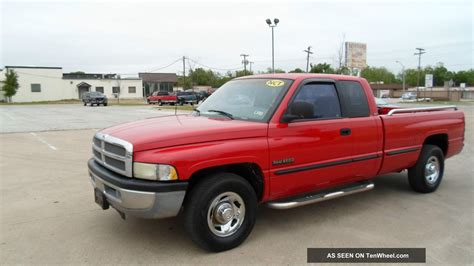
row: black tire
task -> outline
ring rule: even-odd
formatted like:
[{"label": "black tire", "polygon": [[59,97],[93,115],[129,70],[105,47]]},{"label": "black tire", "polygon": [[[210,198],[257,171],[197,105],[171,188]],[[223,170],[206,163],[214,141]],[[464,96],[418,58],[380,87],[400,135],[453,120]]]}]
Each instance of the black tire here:
[{"label": "black tire", "polygon": [[[246,180],[239,176],[231,173],[218,173],[203,180],[196,184],[189,193],[186,198],[183,215],[184,221],[184,228],[192,240],[200,247],[207,250],[217,252],[231,249],[241,244],[248,236],[252,230],[255,223],[258,203],[256,194],[254,189]],[[244,217],[240,227],[237,226],[236,231],[232,234],[228,236],[220,236],[212,232],[208,223],[208,215],[212,203],[223,193],[236,193],[244,203],[245,211]],[[234,223],[233,217],[230,223]]]},{"label": "black tire", "polygon": [[159,100],[158,103],[159,106],[162,106],[163,104],[161,100]]},{"label": "black tire", "polygon": [[147,100],[147,104],[151,104],[150,100]]},{"label": "black tire", "polygon": [[109,104],[107,103],[102,104],[105,106],[106,106]]},{"label": "black tire", "polygon": [[[409,169],[408,170],[408,177],[409,183],[412,189],[417,192],[424,193],[429,193],[433,192],[437,189],[441,182],[443,177],[444,171],[444,154],[442,150],[437,146],[433,145],[424,145],[421,152],[416,165]],[[433,178],[429,173],[425,173],[425,168],[434,165],[437,170],[438,174],[436,178]],[[438,167],[436,167],[436,160],[438,164]]]},{"label": "black tire", "polygon": [[88,103],[84,102],[84,106],[87,106],[87,104]]}]

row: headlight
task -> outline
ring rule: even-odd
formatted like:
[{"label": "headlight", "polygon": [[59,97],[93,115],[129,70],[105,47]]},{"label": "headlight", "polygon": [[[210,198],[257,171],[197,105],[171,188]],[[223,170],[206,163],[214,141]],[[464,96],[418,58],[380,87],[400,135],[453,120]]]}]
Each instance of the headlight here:
[{"label": "headlight", "polygon": [[176,170],[172,165],[157,164],[139,163],[135,162],[133,165],[133,173],[134,177],[142,179],[152,180],[167,181],[178,180],[178,175]]}]

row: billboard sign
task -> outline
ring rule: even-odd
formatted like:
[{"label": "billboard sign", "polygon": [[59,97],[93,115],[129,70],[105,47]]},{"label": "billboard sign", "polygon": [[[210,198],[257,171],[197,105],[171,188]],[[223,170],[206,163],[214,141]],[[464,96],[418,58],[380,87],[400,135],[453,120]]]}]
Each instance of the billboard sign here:
[{"label": "billboard sign", "polygon": [[345,42],[345,58],[347,67],[351,68],[362,69],[366,68],[367,67],[366,58],[366,54],[367,46],[365,43]]},{"label": "billboard sign", "polygon": [[428,88],[432,88],[433,86],[433,75],[431,74],[426,74],[425,77],[425,87]]}]

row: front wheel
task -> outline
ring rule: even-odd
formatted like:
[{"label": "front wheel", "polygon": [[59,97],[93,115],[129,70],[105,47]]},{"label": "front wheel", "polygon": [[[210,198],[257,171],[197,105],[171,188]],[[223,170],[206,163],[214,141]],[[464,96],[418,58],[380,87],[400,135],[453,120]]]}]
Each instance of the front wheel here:
[{"label": "front wheel", "polygon": [[437,146],[433,145],[424,145],[421,152],[420,156],[415,166],[409,169],[408,170],[408,177],[409,183],[412,189],[417,192],[424,193],[428,193],[433,192],[437,189],[441,182],[444,172],[444,154],[442,150]]},{"label": "front wheel", "polygon": [[184,209],[184,217],[185,229],[195,243],[205,249],[212,251],[222,251],[234,248],[242,243],[248,236],[253,228],[256,219],[257,203],[257,197],[254,189],[246,180],[239,176],[231,173],[219,173],[203,180],[192,189],[187,197]]}]

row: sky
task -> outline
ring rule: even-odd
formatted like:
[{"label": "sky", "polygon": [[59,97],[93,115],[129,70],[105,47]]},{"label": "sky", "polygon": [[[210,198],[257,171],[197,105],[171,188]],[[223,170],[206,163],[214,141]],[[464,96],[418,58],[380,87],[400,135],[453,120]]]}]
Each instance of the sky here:
[{"label": "sky", "polygon": [[252,70],[261,71],[271,66],[271,30],[264,21],[268,18],[281,20],[275,28],[275,67],[288,71],[298,67],[302,69],[306,68],[306,54],[302,51],[311,45],[314,53],[309,60],[314,64],[325,62],[335,65],[337,61],[337,52],[342,41],[367,43],[367,65],[372,66],[384,66],[396,73],[402,69],[397,59],[407,68],[417,68],[418,58],[414,54],[416,47],[426,48],[426,54],[422,54],[422,66],[433,65],[443,62],[448,69],[456,71],[473,68],[474,41],[473,36],[474,11],[472,1],[370,1],[366,0],[348,1],[177,1],[168,2],[160,1],[14,1],[0,0],[1,19],[0,24],[0,68],[10,65],[43,66],[62,66],[64,72],[79,71],[98,73],[120,73],[126,77],[149,71],[182,73],[182,57],[190,58],[186,62],[186,69],[200,67],[209,68],[224,73],[229,70],[242,69],[242,54],[249,54],[248,60],[253,62]]}]

